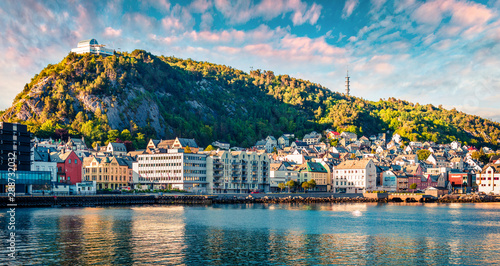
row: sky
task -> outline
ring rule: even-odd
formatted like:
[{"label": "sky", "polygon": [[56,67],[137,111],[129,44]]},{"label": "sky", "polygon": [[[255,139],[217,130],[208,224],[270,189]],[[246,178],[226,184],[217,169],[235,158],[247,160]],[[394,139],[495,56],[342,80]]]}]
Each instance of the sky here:
[{"label": "sky", "polygon": [[270,70],[277,74],[285,74],[320,84],[333,91],[345,92],[345,78],[347,69],[351,78],[351,95],[374,101],[391,97],[420,103],[453,108],[500,122],[500,79],[498,70],[500,66],[500,0],[469,1],[465,0],[323,0],[313,1],[291,0],[203,0],[189,1],[155,0],[134,1],[116,0],[112,1],[66,0],[55,1],[5,0],[0,2],[0,77],[0,110],[10,107],[14,98],[33,77],[49,64],[59,63],[80,40],[95,38],[101,44],[119,51],[142,49],[157,55],[162,55],[226,65],[248,72],[252,69]]}]

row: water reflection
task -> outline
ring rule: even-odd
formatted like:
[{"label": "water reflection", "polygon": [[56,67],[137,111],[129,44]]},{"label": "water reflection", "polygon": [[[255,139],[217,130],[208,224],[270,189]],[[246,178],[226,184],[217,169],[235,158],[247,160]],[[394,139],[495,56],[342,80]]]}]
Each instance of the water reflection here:
[{"label": "water reflection", "polygon": [[[17,210],[18,264],[63,265],[101,264],[108,265],[154,264],[159,265],[169,264],[236,265],[241,264],[302,265],[339,264],[364,264],[375,265],[398,264],[470,264],[475,265],[500,263],[500,204],[427,205],[373,204],[297,204],[281,205],[267,204],[251,205],[219,205],[208,207],[175,207],[90,208],[60,209],[21,209]],[[0,238],[7,239],[7,216],[0,213]],[[0,264],[6,264],[6,247],[0,251]]]}]

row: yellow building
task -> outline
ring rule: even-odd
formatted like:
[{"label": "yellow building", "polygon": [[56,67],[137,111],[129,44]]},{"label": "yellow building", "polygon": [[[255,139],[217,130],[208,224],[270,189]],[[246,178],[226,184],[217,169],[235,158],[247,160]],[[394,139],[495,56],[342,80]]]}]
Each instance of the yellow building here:
[{"label": "yellow building", "polygon": [[83,164],[83,177],[85,181],[96,181],[97,185],[97,189],[107,189],[118,190],[123,187],[128,186],[131,179],[131,162],[126,159],[114,156],[110,157],[89,157],[84,159]]}]

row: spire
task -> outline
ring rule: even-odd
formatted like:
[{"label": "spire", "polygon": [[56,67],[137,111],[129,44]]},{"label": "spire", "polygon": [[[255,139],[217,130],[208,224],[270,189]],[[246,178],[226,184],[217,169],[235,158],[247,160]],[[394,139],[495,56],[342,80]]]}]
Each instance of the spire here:
[{"label": "spire", "polygon": [[346,95],[349,96],[350,92],[350,79],[349,81],[350,77],[349,79],[348,68],[347,70],[346,80],[345,83],[346,91]]}]

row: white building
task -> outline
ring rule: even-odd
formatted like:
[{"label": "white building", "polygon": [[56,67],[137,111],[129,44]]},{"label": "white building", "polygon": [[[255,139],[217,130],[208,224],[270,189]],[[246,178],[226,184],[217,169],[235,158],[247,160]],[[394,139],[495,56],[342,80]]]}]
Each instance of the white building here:
[{"label": "white building", "polygon": [[32,147],[31,158],[31,163],[30,170],[33,171],[49,171],[51,174],[51,181],[53,182],[57,182],[57,162],[55,161],[51,161],[50,159],[50,155],[51,149],[50,149],[43,147]]},{"label": "white building", "polygon": [[96,39],[90,39],[90,40],[86,40],[82,41],[79,42],[77,48],[72,49],[71,52],[73,52],[77,54],[83,54],[88,53],[107,56],[114,55],[114,51],[113,49],[105,48],[105,45],[99,45]]},{"label": "white building", "polygon": [[288,162],[282,162],[278,163],[272,163],[270,169],[270,191],[273,192],[281,192],[281,189],[277,186],[281,183],[285,184],[289,181],[291,180],[298,181],[298,172],[294,171],[290,163]]},{"label": "white building", "polygon": [[351,160],[345,161],[340,164],[336,166],[333,172],[333,178],[332,187],[334,192],[359,193],[368,191],[376,188],[376,169],[375,165],[371,159],[364,159],[362,160]]},{"label": "white building", "polygon": [[303,139],[303,142],[307,143],[307,145],[316,144],[321,140],[321,134],[314,131],[313,131],[310,133],[305,135]]},{"label": "white building", "polygon": [[107,152],[114,156],[123,156],[127,155],[127,150],[125,144],[121,143],[110,142],[107,146],[106,148],[106,152]]},{"label": "white building", "polygon": [[207,168],[208,193],[247,193],[254,191],[269,192],[269,169],[270,160],[268,154],[264,153],[240,151],[225,151],[221,150],[207,153],[208,157],[206,162]]},{"label": "white building", "polygon": [[272,136],[267,136],[265,140],[266,140],[265,148],[267,153],[269,153],[273,152],[274,148],[277,147],[277,140]]},{"label": "white building", "polygon": [[476,182],[478,185],[478,191],[483,192],[487,194],[493,193],[499,195],[500,193],[500,163],[498,160],[495,163],[486,165],[483,169],[480,174],[477,174],[476,178]]},{"label": "white building", "polygon": [[143,189],[147,188],[154,189],[160,189],[175,188],[192,192],[207,192],[207,176],[206,171],[207,163],[205,154],[185,153],[183,149],[169,149],[167,153],[147,154],[138,155],[137,162],[133,162],[133,183],[135,188],[141,187]]}]

